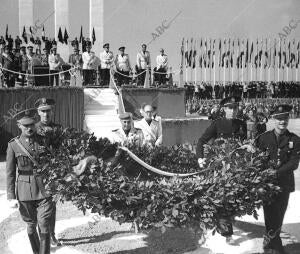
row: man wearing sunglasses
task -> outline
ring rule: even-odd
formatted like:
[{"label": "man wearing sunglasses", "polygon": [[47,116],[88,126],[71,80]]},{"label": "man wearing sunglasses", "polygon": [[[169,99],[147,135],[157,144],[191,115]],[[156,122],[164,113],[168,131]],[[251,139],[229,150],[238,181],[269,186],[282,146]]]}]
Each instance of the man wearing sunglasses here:
[{"label": "man wearing sunglasses", "polygon": [[298,168],[300,156],[300,138],[293,133],[289,132],[287,128],[289,121],[289,114],[292,109],[292,105],[282,104],[284,105],[279,105],[270,113],[274,121],[274,129],[266,132],[257,137],[256,142],[257,146],[264,151],[268,150],[270,159],[277,163],[276,173],[277,177],[277,184],[281,187],[281,192],[276,195],[272,202],[263,206],[266,232],[263,243],[264,253],[284,254],[285,253],[280,236],[282,226],[284,217],[288,204],[290,192],[295,191],[295,183],[293,171]]},{"label": "man wearing sunglasses", "polygon": [[[204,145],[212,139],[223,138],[233,138],[246,139],[247,135],[247,127],[245,122],[241,120],[236,118],[238,110],[238,106],[241,99],[238,97],[232,96],[223,99],[220,103],[220,108],[224,110],[225,116],[212,122],[210,126],[206,129],[203,135],[199,138],[196,150],[197,157],[199,158],[198,162],[201,169],[205,166],[206,162],[204,155]],[[232,237],[233,233],[232,223],[229,218],[223,218],[219,220],[220,227],[219,225],[218,231],[222,236],[226,237],[226,242],[229,244],[234,244],[234,241]]]}]

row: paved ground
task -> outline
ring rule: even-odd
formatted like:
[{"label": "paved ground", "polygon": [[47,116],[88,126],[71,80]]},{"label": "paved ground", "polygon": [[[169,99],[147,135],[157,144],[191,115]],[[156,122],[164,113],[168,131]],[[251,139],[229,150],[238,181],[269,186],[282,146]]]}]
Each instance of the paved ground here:
[{"label": "paved ground", "polygon": [[[159,232],[155,232],[134,234],[130,229],[131,225],[127,224],[121,225],[106,218],[101,218],[99,222],[93,225],[91,215],[84,216],[73,206],[69,203],[58,204],[57,223],[57,233],[64,243],[63,247],[57,249],[53,248],[50,253],[65,254],[72,253],[76,254],[89,253],[119,253],[123,254],[127,253],[131,254],[154,253],[158,254],[171,253],[199,254],[220,253],[228,254],[253,253],[258,253],[262,251],[263,218],[262,211],[257,211],[260,215],[257,221],[253,218],[248,216],[241,218],[237,218],[234,229],[235,246],[228,246],[225,242],[224,238],[219,236],[218,234],[213,236],[209,234],[204,245],[198,246],[199,237],[188,230],[175,229],[169,230],[163,235]],[[27,238],[25,225],[22,221],[17,210],[7,208],[5,188],[5,165],[4,158],[0,158],[0,201],[0,254],[8,254],[31,253],[29,244]],[[282,237],[287,250],[292,254],[300,254],[300,248],[300,169],[295,171],[296,181],[296,192],[292,193],[284,222]],[[292,120],[289,129],[300,135],[300,120]]]}]

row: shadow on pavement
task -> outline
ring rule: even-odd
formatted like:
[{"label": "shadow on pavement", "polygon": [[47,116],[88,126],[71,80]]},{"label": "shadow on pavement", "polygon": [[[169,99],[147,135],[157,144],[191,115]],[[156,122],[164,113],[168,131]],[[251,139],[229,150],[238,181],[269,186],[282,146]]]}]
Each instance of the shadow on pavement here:
[{"label": "shadow on pavement", "polygon": [[80,237],[72,238],[61,237],[60,239],[63,243],[63,245],[68,246],[73,246],[86,244],[97,243],[111,239],[114,235],[125,233],[129,233],[126,231],[114,231],[112,232],[107,233],[91,236],[84,236]]}]

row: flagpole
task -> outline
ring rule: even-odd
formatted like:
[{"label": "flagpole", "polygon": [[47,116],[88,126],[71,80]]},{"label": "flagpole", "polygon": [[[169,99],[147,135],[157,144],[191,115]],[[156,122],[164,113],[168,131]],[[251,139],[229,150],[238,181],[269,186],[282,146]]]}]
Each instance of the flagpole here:
[{"label": "flagpole", "polygon": [[[186,61],[185,68],[185,80],[187,84],[188,81],[187,66],[188,62],[187,64],[187,58],[186,60],[185,63]],[[185,55],[189,53],[187,52],[188,48],[188,39],[185,44],[186,45],[185,49],[184,53],[185,51]]]}]

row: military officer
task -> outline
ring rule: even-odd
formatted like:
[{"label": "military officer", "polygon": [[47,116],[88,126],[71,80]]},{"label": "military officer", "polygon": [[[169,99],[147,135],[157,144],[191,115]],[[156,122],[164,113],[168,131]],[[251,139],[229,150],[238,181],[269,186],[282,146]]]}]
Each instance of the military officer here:
[{"label": "military officer", "polygon": [[72,53],[69,57],[69,61],[68,61],[71,66],[75,67],[82,68],[83,60],[82,61],[82,56],[83,55],[79,54],[79,48],[75,46],[73,49],[73,55]]},{"label": "military officer", "polygon": [[146,74],[145,70],[146,71],[151,68],[151,62],[150,55],[149,51],[145,50],[147,49],[147,45],[146,44],[142,44],[142,51],[138,52],[137,57],[137,74],[141,73],[143,73],[138,76],[138,85],[143,86],[145,81]]},{"label": "military officer", "polygon": [[100,63],[101,61],[100,68],[100,74],[101,80],[100,85],[103,86],[108,86],[110,82],[110,69],[114,60],[113,54],[110,50],[109,52],[109,43],[106,43],[103,45],[104,51],[100,53]]},{"label": "military officer", "polygon": [[[247,137],[247,127],[245,122],[239,119],[235,119],[238,111],[238,105],[241,99],[238,97],[232,96],[223,99],[220,103],[220,107],[224,110],[224,118],[221,118],[214,121],[211,124],[205,131],[203,135],[199,138],[196,150],[197,157],[199,158],[198,161],[200,167],[203,167],[205,163],[204,150],[204,146],[209,140],[219,138],[230,138],[232,137],[244,139]],[[219,223],[218,231],[226,238],[227,243],[231,244],[235,243],[232,238],[233,232],[232,224],[228,218],[222,218]]]},{"label": "military officer", "polygon": [[[45,151],[45,147],[41,145],[42,141],[36,133],[34,115],[36,111],[25,110],[18,113],[15,117],[17,120],[18,126],[21,131],[21,135],[11,140],[8,144],[6,162],[7,196],[8,200],[12,200],[17,199],[19,204],[19,210],[22,218],[27,224],[27,231],[32,250],[34,254],[50,254],[50,244],[49,223],[53,208],[52,198],[46,194],[41,173],[39,171],[42,167],[37,161],[40,154]],[[37,223],[39,226],[41,234],[38,236],[36,229]]]},{"label": "military officer", "polygon": [[116,73],[117,83],[120,87],[123,84],[129,84],[130,78],[131,77],[128,77],[132,71],[128,53],[127,55],[126,53],[125,55],[125,47],[123,46],[119,48],[120,54],[117,54],[115,59],[115,63],[116,69],[118,73]]},{"label": "military officer", "polygon": [[97,67],[97,58],[94,52],[91,51],[92,45],[90,44],[92,43],[87,41],[85,47],[86,47],[86,51],[82,53],[82,58],[83,64],[82,66],[83,82],[84,85],[92,85],[94,82],[93,75]]},{"label": "military officer", "polygon": [[141,129],[143,133],[145,141],[145,144],[147,144],[151,146],[160,146],[162,143],[162,130],[160,127],[160,122],[152,118],[153,114],[153,107],[150,105],[145,104],[147,105],[143,105],[141,112],[144,118],[142,120],[135,122],[134,126],[137,128]]},{"label": "military officer", "polygon": [[291,192],[295,191],[295,184],[293,171],[297,169],[298,167],[300,156],[300,139],[296,134],[289,132],[287,128],[289,120],[289,114],[292,109],[292,105],[279,105],[271,112],[271,116],[274,120],[274,129],[261,134],[256,140],[256,144],[260,149],[269,151],[270,159],[277,162],[276,175],[277,173],[278,184],[281,188],[281,192],[277,194],[274,200],[270,203],[263,206],[265,222],[266,234],[264,238],[264,243],[263,247],[266,253],[274,253],[283,254],[285,253],[280,236],[281,229],[284,217],[288,204],[289,197]]},{"label": "military officer", "polygon": [[118,129],[116,129],[112,131],[112,135],[110,139],[112,143],[118,143],[123,146],[125,146],[128,144],[135,144],[139,146],[143,145],[144,140],[143,135],[143,133],[141,129],[135,128],[133,126],[132,114],[128,112],[126,112],[119,115],[120,120],[122,127]]},{"label": "military officer", "polygon": [[[18,61],[19,59],[19,72],[23,73],[24,74],[28,73],[28,64],[29,60],[26,54],[26,50],[25,46],[22,46],[20,50],[20,55]],[[22,86],[26,85],[25,84],[25,75],[19,75],[19,79],[21,83]]]},{"label": "military officer", "polygon": [[40,57],[41,65],[45,66],[49,66],[49,61],[48,63],[49,59],[49,56],[50,50],[47,50],[49,49],[45,47],[44,49],[43,47],[43,53]]},{"label": "military officer", "polygon": [[[40,121],[35,125],[37,133],[43,138],[44,142],[47,146],[51,146],[54,148],[58,148],[60,144],[60,140],[59,139],[62,129],[61,125],[54,123],[53,120],[55,102],[53,99],[45,98],[40,98],[35,103],[37,107],[38,113],[40,117]],[[57,203],[53,202],[53,210],[50,221],[50,229],[51,245],[56,246],[60,246],[61,244],[57,239],[55,235],[56,212],[56,204]]]},{"label": "military officer", "polygon": [[160,49],[160,55],[157,56],[156,61],[157,64],[156,68],[156,72],[160,72],[156,74],[158,85],[165,84],[166,82],[166,75],[168,68],[168,58],[166,54],[164,53],[164,49]]},{"label": "military officer", "polygon": [[[4,47],[4,51],[1,56],[1,63],[3,67],[9,70],[15,71],[15,56],[12,54],[11,49],[8,45],[5,45]],[[4,81],[5,85],[8,87],[14,87],[15,83],[15,74],[11,72],[7,71],[3,71]]]}]

